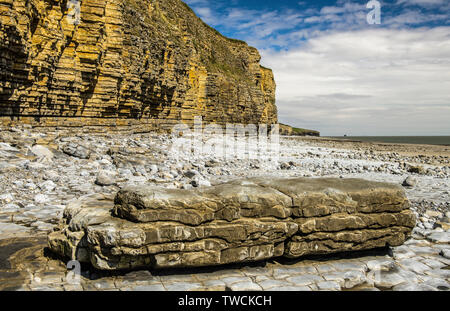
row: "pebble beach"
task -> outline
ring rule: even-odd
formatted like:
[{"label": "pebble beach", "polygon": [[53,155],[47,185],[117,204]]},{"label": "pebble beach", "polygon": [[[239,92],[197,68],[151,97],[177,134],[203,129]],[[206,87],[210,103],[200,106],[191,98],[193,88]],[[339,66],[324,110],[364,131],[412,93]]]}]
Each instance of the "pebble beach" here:
[{"label": "pebble beach", "polygon": [[[276,161],[262,159],[222,161],[217,159],[213,153],[174,160],[170,153],[173,137],[164,134],[123,132],[112,133],[89,129],[36,129],[24,127],[2,129],[0,133],[0,251],[2,258],[0,269],[0,288],[14,290],[235,290],[450,290],[450,146],[374,143],[311,137],[280,137],[280,154]],[[395,183],[403,186],[417,219],[417,224],[410,239],[402,246],[381,251],[298,259],[294,261],[272,260],[253,264],[186,271],[131,271],[110,275],[84,267],[80,283],[75,285],[66,281],[67,269],[64,264],[46,251],[46,237],[60,221],[67,203],[100,193],[112,197],[125,186],[146,184],[175,189],[189,189],[214,185],[234,179],[256,177],[325,177],[354,178]]]}]

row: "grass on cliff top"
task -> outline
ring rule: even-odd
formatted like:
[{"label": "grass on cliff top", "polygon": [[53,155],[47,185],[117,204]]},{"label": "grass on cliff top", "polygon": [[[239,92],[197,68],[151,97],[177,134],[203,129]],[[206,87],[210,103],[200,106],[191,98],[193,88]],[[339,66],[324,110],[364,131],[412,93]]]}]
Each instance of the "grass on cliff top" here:
[{"label": "grass on cliff top", "polygon": [[303,135],[309,133],[315,133],[319,135],[320,135],[320,132],[318,131],[308,129],[300,128],[293,127],[285,124],[280,123],[280,125],[286,126],[292,128],[293,132],[298,133],[296,134]]},{"label": "grass on cliff top", "polygon": [[[205,26],[211,30],[217,35],[225,39],[235,43],[238,43],[247,45],[248,44],[244,41],[227,37],[222,34],[214,28],[209,25],[202,20],[202,19],[198,17]],[[196,16],[198,15],[190,8],[188,4],[187,5],[184,1],[180,1],[186,8],[189,11]]]}]

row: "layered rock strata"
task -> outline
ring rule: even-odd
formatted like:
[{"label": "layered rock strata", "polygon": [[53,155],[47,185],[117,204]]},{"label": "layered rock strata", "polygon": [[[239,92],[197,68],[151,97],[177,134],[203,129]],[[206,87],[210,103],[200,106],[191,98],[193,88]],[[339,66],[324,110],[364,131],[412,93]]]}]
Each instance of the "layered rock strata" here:
[{"label": "layered rock strata", "polygon": [[39,126],[78,126],[83,125],[134,126],[143,125],[148,128],[169,128],[180,121],[191,125],[195,116],[202,116],[205,121],[218,123],[273,124],[277,122],[277,113],[275,103],[275,84],[272,71],[261,66],[259,52],[242,41],[226,38],[200,20],[188,6],[179,0],[53,0],[0,0],[0,123],[7,124],[18,122],[30,123]]},{"label": "layered rock strata", "polygon": [[96,268],[104,270],[129,269],[142,267],[151,268],[190,267],[209,266],[262,260],[282,256],[292,258],[316,254],[327,254],[348,251],[364,250],[388,246],[399,246],[408,238],[415,224],[415,217],[409,209],[409,203],[402,189],[396,185],[353,179],[276,179],[268,180],[256,178],[231,182],[211,187],[192,190],[175,190],[145,186],[121,190],[113,201],[101,195],[80,200],[69,205],[64,212],[64,223],[49,235],[48,242],[50,249],[63,256],[92,264]]}]

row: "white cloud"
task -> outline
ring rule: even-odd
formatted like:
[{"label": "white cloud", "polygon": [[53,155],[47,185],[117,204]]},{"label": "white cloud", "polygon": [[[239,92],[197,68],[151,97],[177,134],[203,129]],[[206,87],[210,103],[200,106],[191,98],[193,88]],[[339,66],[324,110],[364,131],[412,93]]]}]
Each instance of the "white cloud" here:
[{"label": "white cloud", "polygon": [[398,0],[397,3],[397,4],[416,5],[428,6],[431,5],[439,5],[444,4],[446,0]]},{"label": "white cloud", "polygon": [[263,51],[263,64],[273,69],[277,85],[277,104],[279,108],[280,120],[299,126],[316,128],[326,135],[354,134],[359,135],[419,135],[450,134],[450,27],[408,30],[382,29],[325,33],[309,40],[303,47],[285,52]]}]

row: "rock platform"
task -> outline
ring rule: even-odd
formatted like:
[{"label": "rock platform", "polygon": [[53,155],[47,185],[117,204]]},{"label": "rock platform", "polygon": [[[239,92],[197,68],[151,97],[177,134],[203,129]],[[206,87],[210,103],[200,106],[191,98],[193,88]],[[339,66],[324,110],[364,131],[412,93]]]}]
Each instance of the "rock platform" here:
[{"label": "rock platform", "polygon": [[402,245],[410,235],[416,221],[414,215],[409,209],[409,202],[402,188],[393,184],[367,181],[359,179],[308,178],[275,179],[251,178],[243,180],[237,180],[215,186],[190,190],[173,189],[151,186],[135,186],[122,189],[114,199],[101,195],[91,195],[69,204],[64,212],[63,222],[48,237],[49,248],[55,253],[78,261],[91,263],[95,268],[102,270],[115,270],[144,268],[199,267],[258,261],[276,257],[298,258],[307,255],[318,255]]}]

